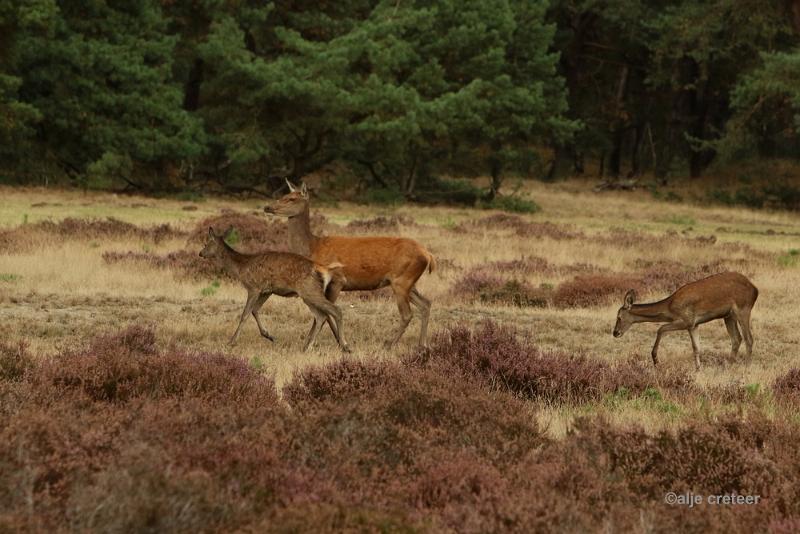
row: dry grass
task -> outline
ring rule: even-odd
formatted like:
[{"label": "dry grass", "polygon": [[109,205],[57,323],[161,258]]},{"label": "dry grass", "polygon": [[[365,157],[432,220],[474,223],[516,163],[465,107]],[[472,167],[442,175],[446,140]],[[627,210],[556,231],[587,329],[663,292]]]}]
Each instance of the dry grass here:
[{"label": "dry grass", "polygon": [[[677,409],[631,399],[564,407],[533,400],[536,416],[554,438],[563,436],[577,416],[599,412],[613,423],[638,422],[650,431],[679,426],[705,413],[723,413],[739,406],[711,393],[717,389],[758,384],[762,390],[800,364],[797,333],[800,329],[800,316],[794,312],[800,299],[800,266],[780,261],[780,256],[798,245],[793,233],[800,233],[800,218],[793,214],[656,202],[645,192],[592,194],[574,182],[550,186],[529,183],[526,190],[543,208],[538,215],[480,220],[493,215],[463,209],[406,207],[395,210],[346,204],[312,210],[324,214],[330,229],[344,233],[398,233],[419,240],[434,252],[442,268],[420,280],[420,291],[434,300],[430,326],[434,331],[457,323],[471,327],[488,318],[528,334],[542,350],[581,355],[614,365],[632,358],[647,363],[656,325],[638,325],[619,341],[610,336],[618,303],[605,301],[572,307],[516,305],[514,298],[482,301],[454,291],[469,271],[492,269],[501,277],[517,280],[525,287],[550,291],[592,272],[644,281],[654,265],[669,265],[690,272],[704,265],[733,266],[751,275],[761,294],[752,316],[756,350],[752,361],[728,359],[729,341],[721,321],[700,327],[701,340],[708,366],[693,375],[699,396],[672,400]],[[0,253],[0,332],[9,342],[26,341],[35,354],[50,354],[96,334],[134,324],[157,325],[160,342],[192,350],[221,351],[249,359],[282,386],[300,369],[342,358],[327,330],[312,352],[299,352],[310,318],[306,307],[296,300],[274,297],[264,306],[265,323],[277,341],[272,344],[260,337],[253,321],[247,322],[237,347],[226,347],[243,302],[243,290],[228,281],[187,277],[168,266],[156,267],[144,261],[103,261],[103,253],[128,253],[164,256],[177,250],[195,254],[199,247],[188,238],[200,223],[230,210],[241,215],[257,215],[263,200],[208,199],[197,203],[116,195],[29,189],[0,189],[0,232],[47,220],[56,222],[68,217],[104,219],[111,216],[144,229],[166,223],[178,233],[155,241],[144,234],[103,236],[49,235],[37,232],[23,250]],[[415,320],[398,348],[388,354],[380,347],[398,320],[394,300],[344,293],[345,328],[358,360],[391,360],[412,350],[419,324]],[[688,336],[679,332],[665,337],[660,354],[664,367],[692,369],[692,357]],[[662,279],[642,288],[642,298],[659,298],[666,295]]]}]

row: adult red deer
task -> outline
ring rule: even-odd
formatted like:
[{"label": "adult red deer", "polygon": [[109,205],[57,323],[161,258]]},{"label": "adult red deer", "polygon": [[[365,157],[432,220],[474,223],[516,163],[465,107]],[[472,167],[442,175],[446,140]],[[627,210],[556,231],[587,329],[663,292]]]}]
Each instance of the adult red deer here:
[{"label": "adult red deer", "polygon": [[659,343],[663,334],[671,331],[688,330],[691,340],[694,354],[696,370],[700,370],[699,343],[697,329],[698,325],[717,319],[724,319],[732,343],[731,357],[735,359],[743,336],[746,343],[748,358],[752,355],[753,338],[751,333],[750,320],[751,311],[758,297],[758,289],[744,276],[735,272],[724,272],[682,286],[666,299],[654,303],[642,304],[635,304],[636,295],[633,290],[628,291],[625,297],[623,306],[619,309],[613,333],[614,337],[621,337],[632,324],[642,322],[663,322],[667,323],[659,328],[652,351],[653,364],[657,364],[657,354]]},{"label": "adult red deer", "polygon": [[265,301],[273,294],[286,297],[299,296],[314,315],[314,321],[306,339],[304,351],[312,344],[326,320],[330,323],[335,337],[343,351],[350,352],[341,328],[342,314],[338,307],[325,297],[327,287],[344,283],[340,264],[332,262],[326,266],[320,265],[301,255],[284,252],[268,251],[256,254],[244,254],[236,251],[226,243],[223,237],[214,233],[213,229],[209,228],[208,238],[199,256],[214,262],[245,287],[248,294],[246,303],[236,330],[230,341],[231,345],[235,344],[242,326],[248,315],[252,314],[262,336],[272,341],[273,339],[260,321],[258,313]]},{"label": "adult red deer", "polygon": [[420,346],[425,344],[431,304],[414,286],[425,271],[432,272],[435,266],[435,259],[422,245],[410,239],[397,237],[316,236],[311,232],[310,224],[308,192],[304,183],[299,189],[287,180],[290,191],[277,201],[263,208],[266,213],[288,218],[289,248],[292,252],[310,257],[315,262],[326,265],[335,262],[341,263],[346,280],[343,286],[332,286],[327,293],[329,300],[336,302],[339,291],[372,290],[390,286],[395,296],[402,322],[392,337],[386,343],[386,347],[391,346],[399,340],[407,328],[412,316],[411,305],[415,306],[421,315]]}]

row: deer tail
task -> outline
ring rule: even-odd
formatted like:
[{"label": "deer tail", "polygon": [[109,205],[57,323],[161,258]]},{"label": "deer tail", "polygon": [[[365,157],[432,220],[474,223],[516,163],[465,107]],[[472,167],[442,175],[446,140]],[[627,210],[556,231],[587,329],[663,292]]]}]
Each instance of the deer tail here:
[{"label": "deer tail", "polygon": [[327,292],[327,289],[331,282],[334,281],[341,285],[345,285],[346,279],[342,270],[344,266],[342,263],[336,262],[323,266],[319,266],[318,271],[322,277],[323,288],[323,292]]},{"label": "deer tail", "polygon": [[430,252],[426,251],[427,258],[428,264],[427,269],[429,273],[431,273],[435,270],[436,266],[436,261],[434,257]]}]

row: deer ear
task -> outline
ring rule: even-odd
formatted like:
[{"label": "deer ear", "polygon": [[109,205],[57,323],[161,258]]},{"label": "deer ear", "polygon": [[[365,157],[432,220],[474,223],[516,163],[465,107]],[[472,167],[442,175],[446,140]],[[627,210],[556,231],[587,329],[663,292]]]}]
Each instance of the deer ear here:
[{"label": "deer ear", "polygon": [[306,185],[304,181],[301,186],[301,191],[300,189],[301,194],[304,198],[308,198],[308,190]]},{"label": "deer ear", "polygon": [[208,229],[208,233],[209,237],[216,237],[216,236],[212,227],[209,227]]},{"label": "deer ear", "polygon": [[626,293],[624,301],[624,308],[626,309],[630,309],[636,299],[636,295],[635,291],[632,289]]},{"label": "deer ear", "polygon": [[296,192],[297,190],[297,188],[290,182],[288,178],[285,178],[285,180],[289,189],[290,192]]}]

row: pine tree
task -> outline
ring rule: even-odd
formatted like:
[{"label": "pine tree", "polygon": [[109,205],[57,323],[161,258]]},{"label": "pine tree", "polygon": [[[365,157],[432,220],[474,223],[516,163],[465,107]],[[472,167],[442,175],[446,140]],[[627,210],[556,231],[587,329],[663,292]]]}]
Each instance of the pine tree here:
[{"label": "pine tree", "polygon": [[49,156],[75,178],[105,181],[113,177],[134,184],[143,181],[151,185],[164,187],[165,173],[170,166],[198,157],[203,151],[203,132],[199,122],[180,108],[180,88],[172,82],[172,56],[176,38],[167,34],[167,23],[156,1],[135,2],[122,0],[90,3],[64,0],[58,3],[57,8],[43,16],[42,25],[47,29],[46,34],[27,32],[19,36],[17,48],[19,70],[25,73],[19,92],[21,97],[41,113],[37,139]]}]

